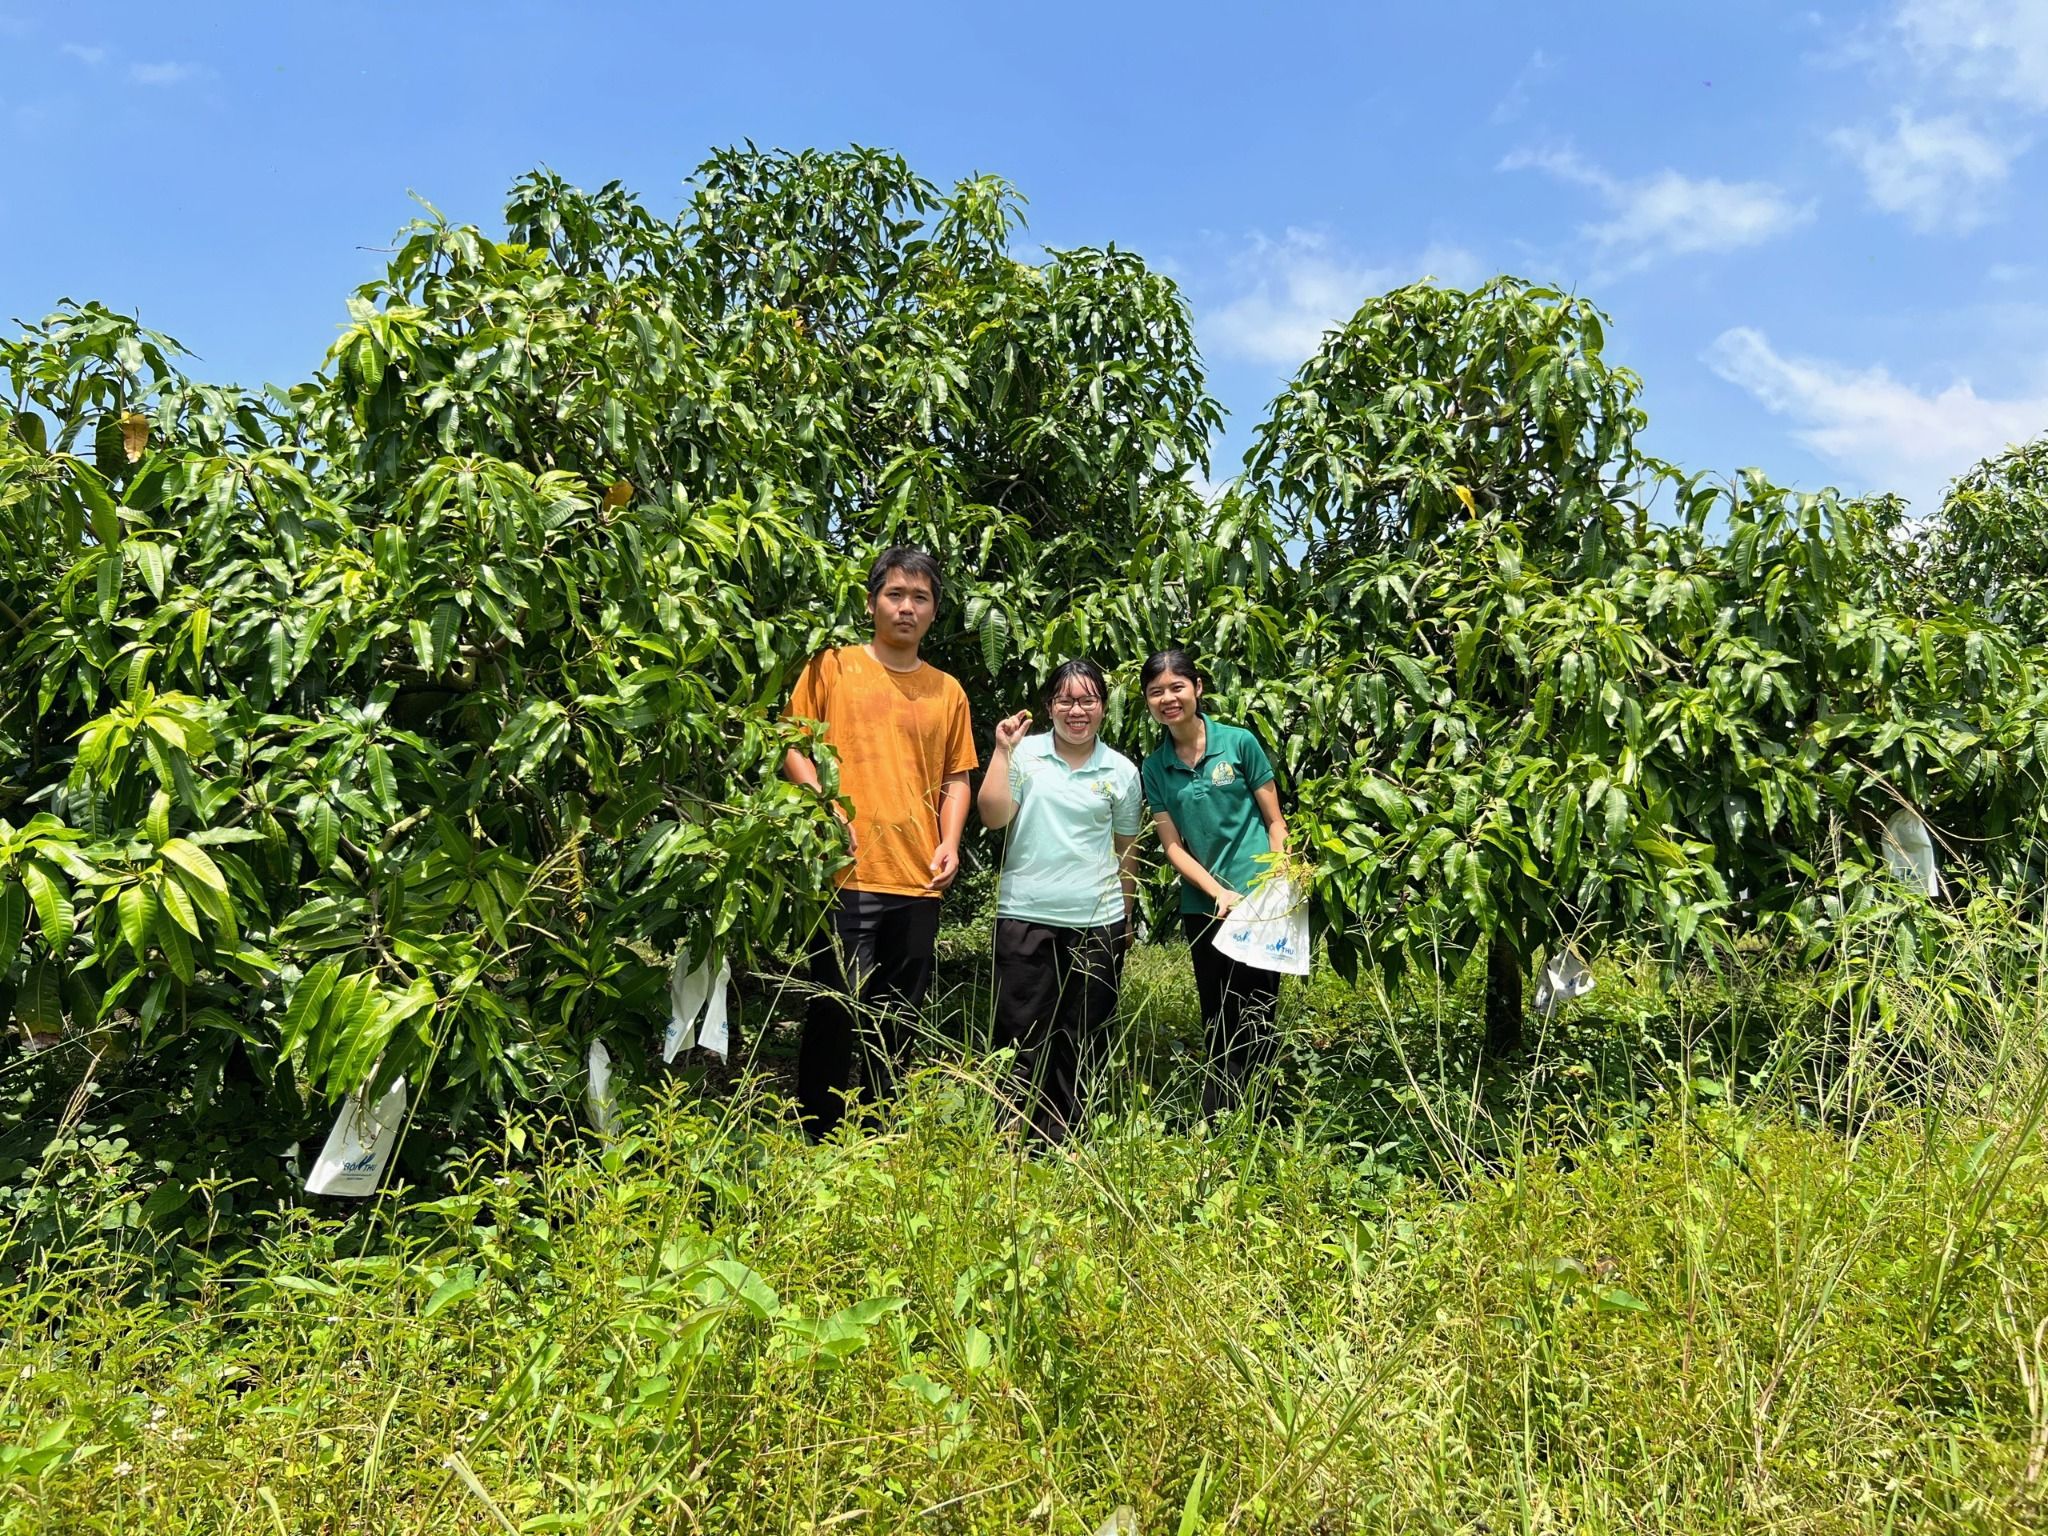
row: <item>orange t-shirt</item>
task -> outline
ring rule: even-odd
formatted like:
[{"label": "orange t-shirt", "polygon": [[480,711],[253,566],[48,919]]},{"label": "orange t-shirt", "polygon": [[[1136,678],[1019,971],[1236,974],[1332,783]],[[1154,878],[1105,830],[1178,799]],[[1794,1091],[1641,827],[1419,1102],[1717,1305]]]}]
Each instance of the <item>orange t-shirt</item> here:
[{"label": "orange t-shirt", "polygon": [[806,665],[794,689],[787,715],[823,722],[822,736],[838,753],[841,795],[849,800],[856,845],[856,862],[839,877],[841,886],[871,893],[925,895],[938,842],[937,799],[946,776],[977,768],[966,695],[955,679],[927,663],[906,674],[885,668],[858,645],[821,653]]}]

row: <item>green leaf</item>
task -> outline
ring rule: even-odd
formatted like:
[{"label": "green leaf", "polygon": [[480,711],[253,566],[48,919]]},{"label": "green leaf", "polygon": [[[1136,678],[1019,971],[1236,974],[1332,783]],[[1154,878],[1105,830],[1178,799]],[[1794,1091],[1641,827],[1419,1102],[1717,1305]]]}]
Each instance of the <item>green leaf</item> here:
[{"label": "green leaf", "polygon": [[145,585],[155,599],[160,601],[163,597],[171,564],[169,552],[162,544],[145,540],[130,542],[128,548],[136,563]]},{"label": "green leaf", "polygon": [[8,422],[15,437],[37,453],[48,453],[48,438],[46,425],[40,415],[32,410],[21,409],[13,412]]},{"label": "green leaf", "polygon": [[28,909],[28,898],[21,884],[12,880],[0,880],[0,978],[4,978],[11,969],[20,950]]},{"label": "green leaf", "polygon": [[1649,1304],[1622,1287],[1602,1285],[1596,1292],[1596,1306],[1603,1311],[1634,1313],[1649,1313],[1652,1309]]},{"label": "green leaf", "polygon": [[383,349],[374,333],[366,327],[359,335],[351,354],[353,369],[361,392],[365,395],[375,395],[383,383],[385,360]]},{"label": "green leaf", "polygon": [[340,836],[339,817],[330,799],[325,796],[307,795],[300,800],[297,811],[300,829],[313,855],[317,867],[324,871],[333,867]]},{"label": "green leaf", "polygon": [[395,776],[388,752],[380,745],[373,744],[368,749],[366,756],[372,787],[380,808],[388,815],[397,817],[400,807]]},{"label": "green leaf", "polygon": [[87,508],[90,526],[95,541],[104,548],[118,547],[122,539],[122,530],[116,502],[98,473],[84,464],[73,464],[73,482]]},{"label": "green leaf", "polygon": [[1010,625],[1008,617],[1000,607],[991,606],[982,621],[979,632],[984,665],[992,675],[998,671],[1009,641]]},{"label": "green leaf", "polygon": [[460,611],[453,602],[444,602],[437,605],[429,621],[430,643],[437,659],[436,669],[445,668],[454,660],[457,641],[460,633]]},{"label": "green leaf", "polygon": [[32,961],[27,969],[21,989],[14,1002],[15,1013],[37,1033],[54,1033],[63,1029],[65,1021],[61,997],[62,966],[47,955]]},{"label": "green leaf", "polygon": [[75,928],[74,912],[54,869],[35,859],[27,859],[17,864],[17,872],[37,915],[45,941],[53,953],[60,954],[69,944]]},{"label": "green leaf", "polygon": [[169,815],[171,806],[170,797],[166,791],[158,790],[153,794],[145,818],[145,833],[151,843],[159,848],[171,840]]},{"label": "green leaf", "polygon": [[963,1336],[962,1363],[970,1375],[975,1375],[988,1368],[994,1362],[995,1348],[993,1337],[976,1325],[969,1325]]},{"label": "green leaf", "polygon": [[288,1055],[297,1050],[321,1016],[326,999],[340,975],[340,963],[330,960],[319,963],[300,980],[288,1003],[280,1033],[280,1050]]},{"label": "green leaf", "polygon": [[937,1408],[954,1395],[951,1387],[934,1382],[921,1372],[906,1372],[896,1377],[890,1384],[909,1392],[930,1407]]},{"label": "green leaf", "polygon": [[435,1289],[421,1309],[421,1319],[430,1318],[446,1307],[476,1291],[480,1283],[478,1275],[472,1270],[465,1268],[443,1280]]},{"label": "green leaf", "polygon": [[175,877],[166,877],[159,882],[157,893],[163,910],[178,928],[191,937],[198,938],[202,936],[197,910],[191,896]]},{"label": "green leaf", "polygon": [[1359,782],[1359,792],[1379,810],[1394,830],[1404,830],[1413,823],[1414,816],[1413,807],[1408,798],[1391,784],[1375,776],[1368,775]]},{"label": "green leaf", "polygon": [[339,1298],[343,1293],[340,1288],[332,1283],[294,1274],[284,1274],[271,1277],[269,1284],[284,1291],[311,1295],[327,1299]]},{"label": "green leaf", "polygon": [[330,1088],[353,1090],[363,1085],[384,1050],[394,1026],[386,1008],[385,994],[374,973],[363,972],[349,978],[329,997],[322,1034],[327,1046],[324,1060],[309,1059],[309,1067],[326,1076]]},{"label": "green leaf", "polygon": [[439,999],[431,978],[425,975],[416,976],[405,992],[393,997],[387,997],[384,1007],[383,1024],[388,1034],[397,1025],[436,1005]]},{"label": "green leaf", "polygon": [[734,1259],[715,1259],[705,1265],[710,1277],[698,1287],[709,1301],[728,1299],[737,1303],[759,1320],[765,1320],[775,1311],[779,1303],[775,1292],[752,1268]]},{"label": "green leaf", "polygon": [[267,639],[269,666],[269,679],[273,698],[282,698],[291,678],[290,666],[291,650],[289,641],[281,621],[273,620],[268,628]]},{"label": "green leaf", "polygon": [[111,623],[120,599],[122,588],[122,563],[118,553],[100,557],[95,572],[95,585],[99,617],[104,622]]},{"label": "green leaf", "polygon": [[219,868],[204,850],[183,838],[172,838],[162,843],[158,850],[161,856],[179,867],[209,889],[223,896],[228,895],[228,885]]},{"label": "green leaf", "polygon": [[1635,846],[1657,863],[1666,868],[1677,868],[1683,866],[1686,861],[1684,850],[1667,839],[1646,835],[1639,835],[1635,840]]},{"label": "green leaf", "polygon": [[1614,845],[1619,843],[1628,821],[1628,813],[1626,799],[1621,789],[1616,785],[1607,790],[1604,802],[1604,837],[1607,844]]},{"label": "green leaf", "polygon": [[118,919],[123,938],[139,961],[145,955],[152,928],[156,920],[159,905],[156,895],[145,883],[139,881],[123,890],[117,900]]},{"label": "green leaf", "polygon": [[1211,1468],[1211,1457],[1205,1452],[1185,1498],[1176,1536],[1200,1536],[1202,1528],[1202,1511]]},{"label": "green leaf", "polygon": [[238,942],[236,911],[231,897],[208,886],[186,870],[176,869],[171,882],[177,884],[202,914],[211,919],[217,928],[215,943],[232,949]]},{"label": "green leaf", "polygon": [[783,1319],[780,1326],[785,1336],[784,1350],[787,1357],[797,1362],[836,1367],[869,1344],[871,1327],[882,1318],[909,1305],[905,1298],[869,1298],[816,1322],[800,1319]]},{"label": "green leaf", "polygon": [[[154,927],[156,940],[172,970],[179,980],[189,985],[195,976],[194,958],[187,930],[174,919],[172,902],[167,898],[159,911]],[[166,899],[175,887],[172,882],[166,881],[162,889]]]}]

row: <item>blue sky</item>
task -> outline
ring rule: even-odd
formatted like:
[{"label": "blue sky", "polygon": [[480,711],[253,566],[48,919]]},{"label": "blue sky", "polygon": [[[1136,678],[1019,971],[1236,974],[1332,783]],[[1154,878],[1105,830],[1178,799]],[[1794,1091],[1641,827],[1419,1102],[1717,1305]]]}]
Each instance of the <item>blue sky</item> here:
[{"label": "blue sky", "polygon": [[1232,413],[1217,472],[1227,474],[1264,405],[1320,334],[1370,293],[1426,274],[1462,284],[1504,270],[1582,290],[1613,315],[1608,355],[1643,375],[1653,451],[1718,474],[1752,464],[1800,486],[1900,489],[1928,511],[1943,482],[1985,453],[2048,428],[2048,0],[1902,0],[1813,8],[1756,1],[1291,5],[1065,3],[1024,6],[539,4],[48,4],[0,2],[0,318],[38,316],[64,296],[101,299],[186,342],[203,377],[249,383],[291,380],[311,370],[418,192],[453,217],[495,227],[506,185],[541,161],[585,185],[617,177],[664,213],[680,205],[682,180],[713,144],[890,146],[941,183],[980,170],[1008,176],[1029,200],[1030,239],[1052,246],[1117,241],[1176,275],[1193,303],[1213,388]]}]

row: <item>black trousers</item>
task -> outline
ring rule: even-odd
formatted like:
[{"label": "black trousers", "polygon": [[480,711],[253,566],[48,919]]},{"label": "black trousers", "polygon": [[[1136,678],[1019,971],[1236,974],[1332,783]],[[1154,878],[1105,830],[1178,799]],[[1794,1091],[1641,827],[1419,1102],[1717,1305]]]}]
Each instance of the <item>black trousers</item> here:
[{"label": "black trousers", "polygon": [[931,980],[941,899],[842,889],[810,956],[811,995],[799,1049],[796,1092],[805,1129],[815,1140],[829,1134],[844,1116],[844,1095],[861,1086],[871,1101],[891,1096],[909,1045],[911,1028]]},{"label": "black trousers", "polygon": [[1000,917],[995,925],[994,950],[995,981],[994,1045],[1016,1050],[1012,1089],[1035,1137],[1057,1144],[1079,1123],[1094,1067],[1099,1060],[1117,1007],[1122,959],[1123,924],[1074,929]]},{"label": "black trousers", "polygon": [[1208,1116],[1241,1102],[1249,1078],[1275,1059],[1277,1043],[1274,1025],[1280,974],[1240,963],[1217,950],[1212,941],[1218,920],[1211,914],[1182,913],[1183,925],[1189,940],[1206,1040],[1208,1061],[1203,1084],[1203,1111]]}]

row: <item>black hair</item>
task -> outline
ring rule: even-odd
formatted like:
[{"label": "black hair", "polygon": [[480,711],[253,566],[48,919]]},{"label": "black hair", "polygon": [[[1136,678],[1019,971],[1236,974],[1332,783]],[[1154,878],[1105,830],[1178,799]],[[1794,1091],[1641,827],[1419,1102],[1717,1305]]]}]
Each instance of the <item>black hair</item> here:
[{"label": "black hair", "polygon": [[878,596],[891,573],[900,571],[907,575],[923,578],[929,585],[935,604],[940,597],[942,581],[938,564],[930,554],[916,546],[896,545],[883,550],[873,562],[866,583],[867,595],[871,603]]},{"label": "black hair", "polygon": [[1042,691],[1041,706],[1049,717],[1052,710],[1052,702],[1058,695],[1065,684],[1078,680],[1085,681],[1092,685],[1098,698],[1106,705],[1108,701],[1108,691],[1105,677],[1099,666],[1091,659],[1077,658],[1065,661],[1051,674]]},{"label": "black hair", "polygon": [[1204,681],[1197,667],[1185,650],[1178,646],[1154,652],[1145,662],[1140,672],[1139,687],[1141,698],[1159,677],[1169,673],[1183,677],[1198,687],[1203,686]]}]

